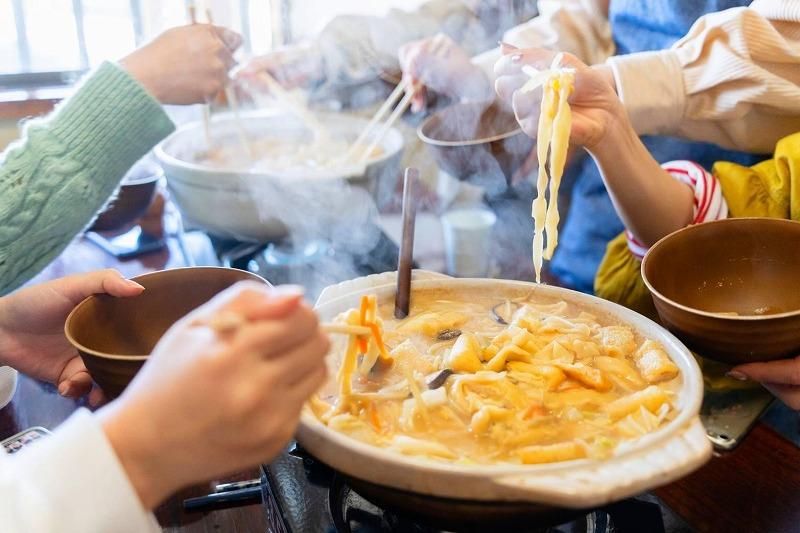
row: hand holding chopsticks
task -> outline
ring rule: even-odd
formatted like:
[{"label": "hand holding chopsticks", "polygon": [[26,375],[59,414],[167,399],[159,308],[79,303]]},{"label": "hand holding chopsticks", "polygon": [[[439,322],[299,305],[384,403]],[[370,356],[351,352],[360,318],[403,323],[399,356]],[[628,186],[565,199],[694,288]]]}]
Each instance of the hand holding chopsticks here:
[{"label": "hand holding chopsticks", "polygon": [[[238,101],[235,92],[228,82],[223,89],[227,102],[234,114],[234,123],[238,139],[245,153],[251,161],[254,159],[255,155],[240,116]],[[204,132],[206,143],[209,150],[212,148],[212,139],[210,125],[211,120],[210,107],[207,102],[202,107]],[[188,5],[188,13],[191,25],[198,24],[197,7],[195,3]],[[213,25],[213,17],[210,9],[206,8],[205,13],[206,22]]]},{"label": "hand holding chopsticks", "polygon": [[[413,99],[419,91],[419,87],[415,87],[408,79],[403,78],[373,116],[365,128],[353,143],[342,159],[342,163],[354,163],[356,167],[365,165],[373,151],[378,146],[397,119],[404,114],[411,104]],[[438,53],[443,47],[446,41],[438,34],[433,43],[432,53]],[[393,107],[395,108],[383,124],[379,124],[386,114]],[[370,142],[365,147],[366,141]]]},{"label": "hand holding chopsticks", "polygon": [[260,71],[256,75],[259,80],[262,81],[276,99],[288,108],[290,112],[303,122],[308,129],[313,132],[314,136],[316,142],[324,142],[331,137],[327,129],[313,114],[306,106],[299,102],[276,80],[267,71]]}]

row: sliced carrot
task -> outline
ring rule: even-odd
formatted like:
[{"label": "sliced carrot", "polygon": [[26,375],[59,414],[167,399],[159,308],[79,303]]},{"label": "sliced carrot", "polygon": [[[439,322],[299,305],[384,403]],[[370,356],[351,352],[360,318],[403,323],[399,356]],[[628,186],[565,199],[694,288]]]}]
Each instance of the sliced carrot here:
[{"label": "sliced carrot", "polygon": [[542,416],[546,414],[546,410],[542,404],[538,402],[534,402],[526,409],[522,416],[523,420],[529,420],[536,416]]},{"label": "sliced carrot", "polygon": [[373,322],[369,322],[365,325],[372,330],[373,337],[379,350],[381,359],[387,362],[391,362],[392,358],[389,354],[386,348],[381,335],[380,330],[377,324]]},{"label": "sliced carrot", "polygon": [[376,321],[377,313],[377,295],[370,295],[366,298],[368,298],[368,315],[366,319],[367,321],[372,322]]},{"label": "sliced carrot", "polygon": [[[367,314],[370,303],[369,296],[365,295],[361,297],[360,304],[359,317],[360,325],[365,326],[367,323]],[[359,349],[361,354],[366,354],[368,349],[368,344],[367,339],[363,337],[358,337],[358,343]]]},{"label": "sliced carrot", "polygon": [[374,402],[370,402],[367,409],[370,422],[376,431],[380,432],[382,428],[376,407]]}]

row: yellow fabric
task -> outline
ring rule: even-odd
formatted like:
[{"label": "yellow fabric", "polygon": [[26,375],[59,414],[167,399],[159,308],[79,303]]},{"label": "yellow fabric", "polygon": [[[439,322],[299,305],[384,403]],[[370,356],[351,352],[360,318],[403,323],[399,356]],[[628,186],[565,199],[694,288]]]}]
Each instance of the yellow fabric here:
[{"label": "yellow fabric", "polygon": [[[729,211],[729,217],[759,217],[800,219],[800,133],[796,133],[780,140],[776,146],[773,159],[766,160],[751,167],[747,167],[728,162],[718,162],[714,165],[713,174],[719,180]],[[650,294],[641,278],[641,261],[634,256],[627,247],[626,237],[624,232],[610,242],[595,279],[595,294],[600,297],[621,304],[653,319],[658,319]],[[706,385],[719,386],[723,383],[710,383]],[[730,384],[730,380],[725,379],[725,384]]]}]

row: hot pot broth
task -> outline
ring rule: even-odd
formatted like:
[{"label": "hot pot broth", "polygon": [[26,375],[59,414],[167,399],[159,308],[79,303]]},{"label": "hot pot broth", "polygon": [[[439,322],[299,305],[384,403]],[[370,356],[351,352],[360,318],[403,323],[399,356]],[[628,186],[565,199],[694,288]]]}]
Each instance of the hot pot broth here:
[{"label": "hot pot broth", "polygon": [[[252,138],[248,142],[250,153],[235,138],[225,137],[214,147],[195,152],[190,158],[193,162],[218,170],[234,170],[244,168],[250,172],[269,173],[303,174],[312,171],[332,172],[352,166],[352,162],[342,161],[342,156],[350,149],[352,140],[340,139],[326,139],[317,141],[307,136],[296,135],[280,136],[261,136]],[[378,146],[369,154],[368,162],[383,156],[383,150]],[[365,150],[367,146],[360,146],[360,150]]]},{"label": "hot pot broth", "polygon": [[[336,336],[330,361],[338,376],[311,403],[312,412],[328,427],[362,441],[405,454],[461,463],[542,463],[584,458],[606,458],[621,444],[647,434],[675,416],[674,396],[681,383],[679,371],[658,343],[639,337],[632,328],[589,313],[574,304],[522,295],[512,300],[500,300],[476,291],[461,293],[438,290],[414,291],[410,317],[401,321],[393,318],[393,301],[379,304],[376,318],[354,309],[340,315],[335,321],[356,326],[372,320],[380,329],[390,360],[381,356],[373,336],[365,347],[357,337]],[[505,318],[507,324],[498,323],[497,317]]]}]

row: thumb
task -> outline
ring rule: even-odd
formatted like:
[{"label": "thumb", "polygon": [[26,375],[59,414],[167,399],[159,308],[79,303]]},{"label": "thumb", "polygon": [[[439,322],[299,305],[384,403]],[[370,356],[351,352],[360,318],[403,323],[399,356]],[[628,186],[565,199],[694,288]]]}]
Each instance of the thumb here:
[{"label": "thumb", "polygon": [[270,287],[250,281],[237,283],[213,299],[199,310],[197,318],[205,319],[220,313],[230,313],[235,314],[248,321],[266,320],[283,318],[293,312],[302,302],[304,293],[303,288],[295,285],[288,285],[277,287]]},{"label": "thumb", "polygon": [[287,285],[275,288],[269,298],[261,302],[243,314],[251,321],[258,320],[271,320],[283,318],[294,312],[303,300],[304,296],[302,289],[296,286]]},{"label": "thumb", "polygon": [[502,55],[507,55],[515,52],[519,50],[519,48],[511,44],[501,40],[500,45],[500,50]]},{"label": "thumb", "polygon": [[112,269],[108,269],[89,273],[68,276],[58,281],[63,292],[69,298],[76,303],[93,294],[107,294],[117,297],[130,297],[139,295],[145,288],[134,281],[126,279],[121,273]]},{"label": "thumb", "polygon": [[214,32],[217,36],[225,45],[230,52],[236,51],[242,45],[242,38],[240,34],[227,28],[220,26],[212,26]]}]

